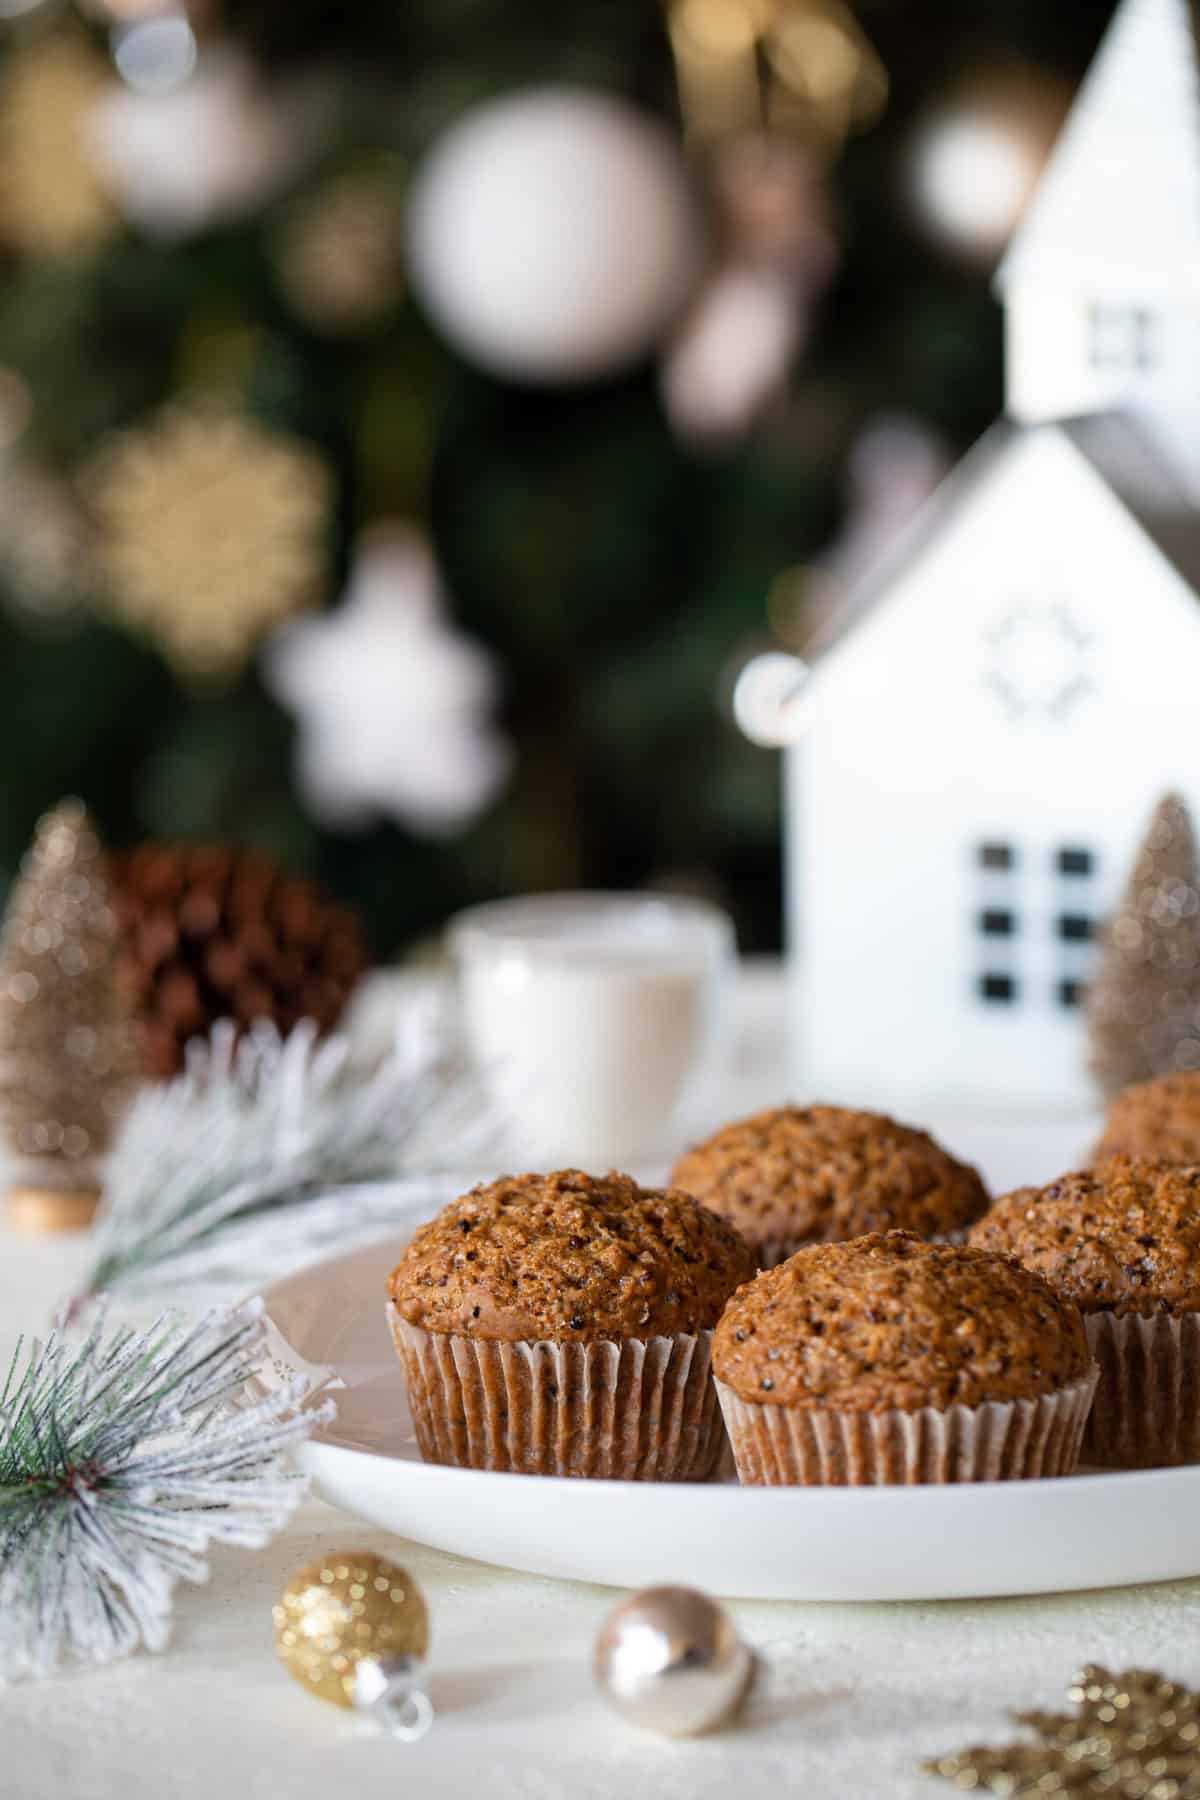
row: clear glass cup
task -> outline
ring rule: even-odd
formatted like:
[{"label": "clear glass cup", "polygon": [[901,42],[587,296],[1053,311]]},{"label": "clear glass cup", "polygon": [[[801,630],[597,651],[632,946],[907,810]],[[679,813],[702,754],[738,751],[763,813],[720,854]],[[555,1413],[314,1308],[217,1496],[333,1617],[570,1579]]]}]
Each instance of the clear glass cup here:
[{"label": "clear glass cup", "polygon": [[513,899],[471,909],[451,921],[449,933],[458,973],[467,1042],[506,1121],[509,1153],[526,1167],[581,1166],[594,1171],[671,1154],[706,1118],[725,1052],[736,945],[732,922],[723,912],[701,901],[654,894],[575,892]]}]

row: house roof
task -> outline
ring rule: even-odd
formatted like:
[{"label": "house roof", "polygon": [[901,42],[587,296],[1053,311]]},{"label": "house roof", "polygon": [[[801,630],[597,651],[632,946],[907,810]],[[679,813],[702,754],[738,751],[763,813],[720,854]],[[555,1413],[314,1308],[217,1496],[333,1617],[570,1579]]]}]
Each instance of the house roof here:
[{"label": "house roof", "polygon": [[1200,293],[1200,71],[1190,0],[1121,0],[1056,144],[1030,206],[997,273],[997,284],[1003,289],[1017,274],[1042,273],[1090,280],[1109,275],[1114,283],[1144,292],[1183,286]]},{"label": "house roof", "polygon": [[1109,411],[1072,419],[1025,425],[1004,418],[996,422],[963,458],[871,572],[846,596],[803,651],[807,662],[822,660],[851,634],[925,552],[1003,456],[1021,440],[1037,433],[1054,432],[1065,438],[1091,466],[1182,578],[1200,593],[1200,519],[1169,461],[1143,425],[1126,412]]}]

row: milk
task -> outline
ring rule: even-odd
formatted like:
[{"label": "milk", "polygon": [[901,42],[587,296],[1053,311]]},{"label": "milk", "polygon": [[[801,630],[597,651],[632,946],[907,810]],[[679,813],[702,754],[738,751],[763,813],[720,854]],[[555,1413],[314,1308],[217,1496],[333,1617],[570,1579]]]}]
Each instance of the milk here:
[{"label": "milk", "polygon": [[453,930],[468,1043],[505,1117],[511,1153],[526,1166],[569,1165],[598,1169],[670,1152],[700,1114],[718,1064],[733,955],[733,931],[724,915],[697,902],[636,895],[563,895],[508,902],[465,914]]}]

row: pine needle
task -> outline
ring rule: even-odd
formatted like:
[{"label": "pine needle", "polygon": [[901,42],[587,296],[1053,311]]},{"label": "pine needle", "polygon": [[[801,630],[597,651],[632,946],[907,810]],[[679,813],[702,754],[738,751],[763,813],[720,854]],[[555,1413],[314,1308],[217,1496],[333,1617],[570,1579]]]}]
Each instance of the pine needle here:
[{"label": "pine needle", "polygon": [[143,1333],[123,1327],[108,1333],[102,1314],[79,1341],[56,1332],[43,1344],[19,1345],[0,1391],[0,1680],[45,1675],[70,1659],[103,1662],[168,1641],[172,1590],[177,1580],[206,1580],[205,1550],[213,1542],[257,1549],[286,1521],[305,1490],[305,1479],[287,1466],[285,1451],[334,1412],[331,1403],[302,1410],[307,1384],[298,1380],[248,1400],[246,1384],[262,1354],[264,1325],[258,1301],[217,1311],[191,1325],[165,1314]]},{"label": "pine needle", "polygon": [[265,1022],[240,1039],[230,1025],[218,1025],[209,1041],[190,1046],[187,1071],[171,1083],[145,1091],[136,1101],[112,1154],[96,1234],[96,1258],[81,1299],[106,1291],[142,1294],[193,1284],[236,1283],[243,1292],[406,1215],[427,1215],[463,1183],[447,1168],[447,1147],[460,1169],[482,1156],[496,1129],[490,1110],[457,1059],[447,1051],[431,1017],[410,1017],[393,1050],[365,1077],[350,1070],[348,1045],[341,1037],[319,1041],[311,1024],[302,1023],[285,1038]]}]

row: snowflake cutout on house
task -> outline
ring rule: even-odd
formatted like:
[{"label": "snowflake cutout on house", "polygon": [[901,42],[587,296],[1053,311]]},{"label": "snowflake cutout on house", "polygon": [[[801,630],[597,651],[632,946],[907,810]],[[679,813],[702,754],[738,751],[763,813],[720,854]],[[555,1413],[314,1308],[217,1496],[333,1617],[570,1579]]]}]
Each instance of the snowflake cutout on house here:
[{"label": "snowflake cutout on house", "polygon": [[986,635],[988,661],[983,680],[1013,720],[1061,723],[1094,686],[1086,663],[1093,639],[1064,604],[1023,603],[1006,613]]}]

